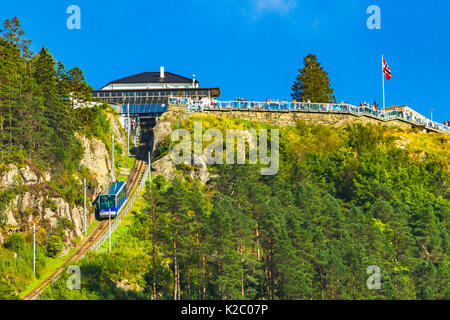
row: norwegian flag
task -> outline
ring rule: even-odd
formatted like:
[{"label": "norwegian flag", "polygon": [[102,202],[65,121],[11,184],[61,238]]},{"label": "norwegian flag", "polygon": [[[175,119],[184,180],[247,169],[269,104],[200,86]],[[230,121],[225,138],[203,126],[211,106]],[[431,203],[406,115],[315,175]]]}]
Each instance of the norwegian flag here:
[{"label": "norwegian flag", "polygon": [[391,79],[391,73],[390,69],[385,60],[383,56],[382,59],[383,69],[383,73],[388,81],[389,80]]}]

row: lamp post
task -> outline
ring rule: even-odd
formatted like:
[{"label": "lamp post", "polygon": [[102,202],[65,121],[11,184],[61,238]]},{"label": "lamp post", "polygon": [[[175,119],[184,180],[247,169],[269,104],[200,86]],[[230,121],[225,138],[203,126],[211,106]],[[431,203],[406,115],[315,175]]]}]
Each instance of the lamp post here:
[{"label": "lamp post", "polygon": [[433,121],[433,109],[430,109],[431,117],[431,121]]},{"label": "lamp post", "polygon": [[149,165],[148,169],[149,183],[150,193],[151,191],[151,185],[152,181],[151,172],[151,152],[149,149],[148,154],[149,162],[148,166]]},{"label": "lamp post", "polygon": [[109,243],[108,250],[110,253],[111,249],[111,208],[109,208]]},{"label": "lamp post", "polygon": [[114,134],[112,134],[112,179],[114,183],[115,180],[115,175],[114,158]]},{"label": "lamp post", "polygon": [[128,119],[127,127],[128,131],[127,129],[127,154],[129,157],[130,153],[129,152],[130,148],[129,144],[130,138],[130,132],[131,126],[130,122],[129,107],[129,103],[127,106],[127,121]]},{"label": "lamp post", "polygon": [[84,234],[87,234],[87,217],[86,200],[86,178],[84,178]]},{"label": "lamp post", "polygon": [[35,238],[36,228],[34,223],[33,225],[33,274],[35,279],[36,277],[36,245]]}]

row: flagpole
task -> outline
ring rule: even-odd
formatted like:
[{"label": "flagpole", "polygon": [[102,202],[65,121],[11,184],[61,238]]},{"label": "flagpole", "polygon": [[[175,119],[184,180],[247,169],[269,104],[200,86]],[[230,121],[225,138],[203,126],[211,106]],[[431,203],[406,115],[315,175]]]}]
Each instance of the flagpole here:
[{"label": "flagpole", "polygon": [[384,67],[383,60],[384,58],[382,54],[382,79],[383,95],[383,110],[385,110],[385,89],[384,78],[385,78],[384,71]]}]

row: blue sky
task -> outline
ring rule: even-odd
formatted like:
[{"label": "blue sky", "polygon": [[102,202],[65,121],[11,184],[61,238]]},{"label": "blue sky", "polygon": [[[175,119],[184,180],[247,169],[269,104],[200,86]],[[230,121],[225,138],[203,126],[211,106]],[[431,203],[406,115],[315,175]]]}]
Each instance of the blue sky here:
[{"label": "blue sky", "polygon": [[[386,82],[386,105],[409,105],[428,117],[434,108],[433,118],[438,121],[450,120],[450,2],[443,0],[418,1],[392,0],[201,0],[134,1],[93,0],[23,1],[0,1],[0,20],[18,16],[28,37],[33,40],[32,50],[37,52],[41,46],[49,47],[52,54],[69,68],[76,66],[81,67],[91,85],[98,88],[115,79],[145,71],[158,71],[160,65],[164,65],[167,71],[191,77],[194,72],[202,86],[221,86],[223,100],[238,97],[258,100],[269,98],[290,99],[290,88],[305,55],[314,52],[328,73],[338,101],[344,100],[354,104],[377,101],[381,105],[382,100],[381,71],[382,52],[391,68],[393,78]],[[67,7],[74,4],[81,8],[81,30],[70,30],[66,27]],[[381,10],[381,30],[369,30],[366,25],[368,5],[378,5]]]}]

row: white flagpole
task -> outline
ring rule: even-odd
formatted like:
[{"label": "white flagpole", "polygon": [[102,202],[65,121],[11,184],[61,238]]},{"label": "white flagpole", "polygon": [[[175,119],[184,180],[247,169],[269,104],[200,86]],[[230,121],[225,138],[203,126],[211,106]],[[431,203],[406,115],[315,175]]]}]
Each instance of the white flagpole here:
[{"label": "white flagpole", "polygon": [[384,80],[385,76],[384,71],[383,54],[382,56],[382,79],[383,95],[383,110],[385,110],[385,87]]}]

